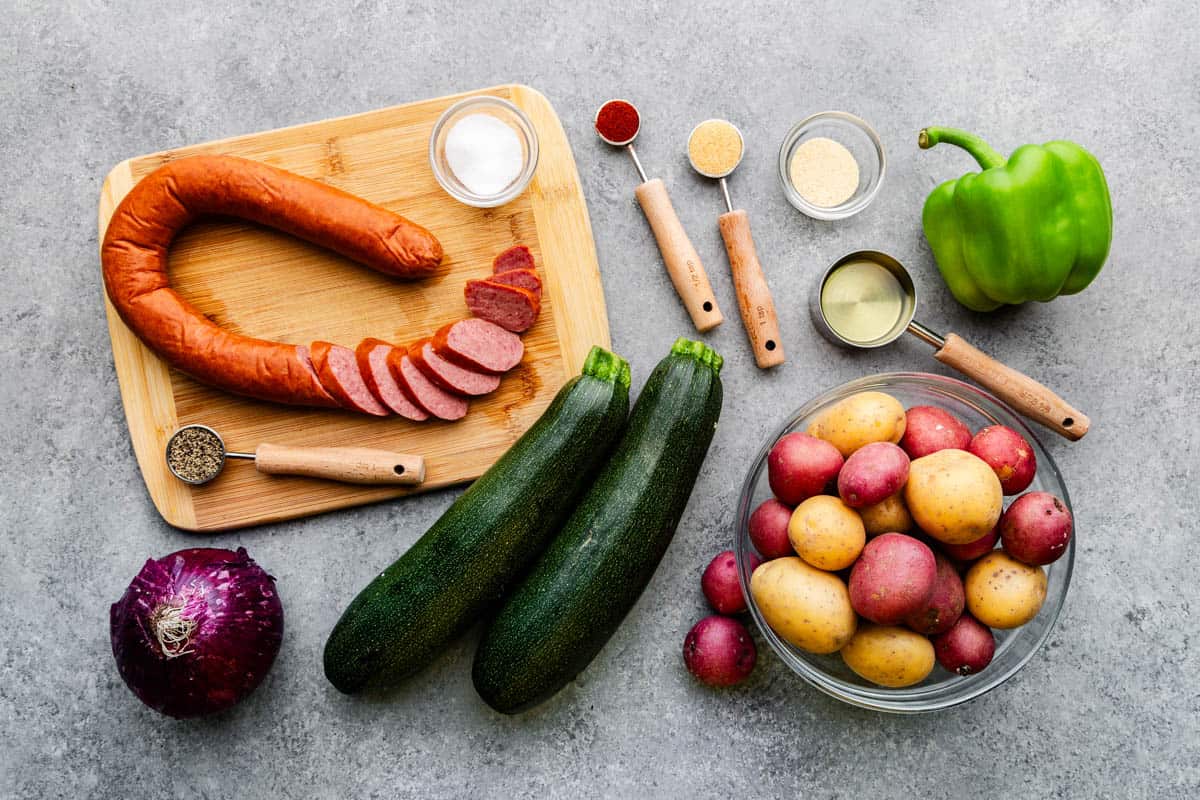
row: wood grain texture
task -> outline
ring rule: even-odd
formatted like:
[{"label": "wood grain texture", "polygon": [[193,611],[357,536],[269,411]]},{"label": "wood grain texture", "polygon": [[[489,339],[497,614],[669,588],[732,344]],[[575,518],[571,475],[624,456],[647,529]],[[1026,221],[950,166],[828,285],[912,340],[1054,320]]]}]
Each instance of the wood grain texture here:
[{"label": "wood grain texture", "polygon": [[[170,159],[201,153],[223,153],[255,159],[337,186],[404,215],[435,232],[447,251],[439,274],[418,282],[399,282],[284,234],[234,220],[205,220],[183,231],[172,247],[169,266],[172,285],[215,322],[247,335],[300,344],[323,338],[353,348],[362,338],[373,336],[403,344],[433,333],[440,325],[469,316],[462,293],[466,279],[489,276],[494,255],[516,243],[529,245],[544,283],[541,317],[524,337],[526,356],[492,395],[473,400],[466,419],[454,423],[375,419],[344,412],[286,407],[236,397],[202,385],[165,365],[127,329],[105,298],[116,369],[137,460],[153,502],[168,523],[189,530],[222,530],[298,517],[464,482],[478,477],[534,422],[567,378],[579,369],[591,345],[609,346],[608,323],[591,230],[574,160],[562,126],[547,99],[530,87],[509,85],[138,157],[116,166],[104,181],[99,204],[100,239],[117,204],[139,179]],[[496,209],[474,209],[457,203],[440,189],[428,165],[428,137],[442,110],[469,94],[490,94],[511,100],[529,115],[540,140],[539,166],[529,189],[511,203]],[[262,442],[296,446],[358,446],[422,455],[427,478],[420,487],[359,487],[306,478],[262,475],[249,463],[232,463],[210,484],[191,488],[170,476],[163,455],[167,438],[178,426],[198,422],[216,428],[232,451],[252,451]]]},{"label": "wood grain texture", "polygon": [[662,180],[655,178],[635,187],[635,195],[653,231],[668,274],[694,325],[699,332],[707,332],[723,322],[723,315],[719,308],[707,274],[697,253],[678,217]]},{"label": "wood grain texture", "polygon": [[991,391],[1023,415],[1042,424],[1062,436],[1072,441],[1081,439],[1090,429],[1090,419],[1044,385],[979,350],[956,334],[950,333],[945,336],[945,344],[934,354],[937,360],[957,370]]},{"label": "wood grain texture", "polygon": [[753,351],[757,367],[765,369],[780,365],[786,361],[775,305],[756,251],[747,214],[744,210],[738,209],[721,215],[718,220],[719,228],[725,244],[742,320]]},{"label": "wood grain texture", "polygon": [[301,475],[358,484],[420,485],[425,479],[425,464],[421,456],[360,447],[329,447],[311,448],[262,443],[256,448],[254,463],[259,472],[275,475]]}]

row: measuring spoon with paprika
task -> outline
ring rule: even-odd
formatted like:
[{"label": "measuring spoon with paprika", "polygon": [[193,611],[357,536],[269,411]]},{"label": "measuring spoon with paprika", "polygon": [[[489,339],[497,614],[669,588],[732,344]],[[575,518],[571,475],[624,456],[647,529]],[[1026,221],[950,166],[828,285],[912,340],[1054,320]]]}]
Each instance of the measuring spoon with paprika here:
[{"label": "measuring spoon with paprika", "polygon": [[705,332],[719,325],[724,319],[699,256],[677,216],[662,179],[648,179],[632,143],[640,131],[640,116],[636,108],[627,101],[618,99],[606,102],[598,111],[594,122],[596,131],[602,140],[615,147],[623,147],[630,153],[642,182],[635,190],[635,195],[653,231],[669,275],[675,288],[698,331]]}]

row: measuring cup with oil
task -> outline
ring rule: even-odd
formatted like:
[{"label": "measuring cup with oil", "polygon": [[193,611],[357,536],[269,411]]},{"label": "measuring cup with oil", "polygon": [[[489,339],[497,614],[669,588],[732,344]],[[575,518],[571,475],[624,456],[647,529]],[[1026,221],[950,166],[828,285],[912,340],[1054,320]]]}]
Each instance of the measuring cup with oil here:
[{"label": "measuring cup with oil", "polygon": [[828,340],[842,347],[869,349],[888,345],[907,331],[936,349],[934,357],[985,387],[1025,416],[1072,440],[1078,440],[1086,434],[1090,425],[1089,419],[1044,385],[985,354],[954,333],[942,336],[914,319],[916,307],[916,291],[910,275],[899,261],[880,251],[863,250],[851,253],[836,261],[821,277],[811,298],[810,309],[814,325]]},{"label": "measuring cup with oil", "polygon": [[314,477],[348,483],[375,485],[383,484],[418,485],[425,480],[425,465],[422,456],[395,453],[378,449],[355,447],[298,447],[262,443],[251,453],[229,452],[217,431],[205,425],[191,424],[180,428],[173,433],[166,445],[165,456],[169,471],[178,479],[191,485],[202,485],[216,478],[222,471],[228,458],[253,460],[258,471],[267,474]]}]

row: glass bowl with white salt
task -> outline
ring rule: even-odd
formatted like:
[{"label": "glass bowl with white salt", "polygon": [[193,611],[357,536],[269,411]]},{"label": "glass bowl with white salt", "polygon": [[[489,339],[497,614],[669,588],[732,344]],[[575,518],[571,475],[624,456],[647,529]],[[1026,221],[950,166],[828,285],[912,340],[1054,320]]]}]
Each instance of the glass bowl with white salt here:
[{"label": "glass bowl with white salt", "polygon": [[827,111],[810,116],[793,126],[781,145],[778,162],[780,179],[787,199],[797,209],[811,217],[822,220],[838,220],[847,218],[865,209],[872,201],[882,185],[886,169],[885,151],[875,130],[866,122],[855,115],[839,111]]},{"label": "glass bowl with white salt", "polygon": [[523,192],[533,177],[538,162],[538,139],[532,123],[523,111],[513,104],[499,97],[482,95],[465,98],[446,109],[433,128],[430,139],[430,161],[435,177],[444,190],[458,201],[473,207],[490,208],[508,203]]}]

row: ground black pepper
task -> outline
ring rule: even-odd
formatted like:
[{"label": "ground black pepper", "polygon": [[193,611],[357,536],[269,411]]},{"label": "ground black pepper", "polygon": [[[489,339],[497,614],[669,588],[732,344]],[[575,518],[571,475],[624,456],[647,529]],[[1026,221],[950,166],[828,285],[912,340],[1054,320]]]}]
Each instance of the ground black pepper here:
[{"label": "ground black pepper", "polygon": [[218,437],[209,431],[202,428],[189,427],[181,430],[172,437],[167,446],[166,457],[168,465],[175,475],[186,482],[199,483],[209,480],[221,470],[225,456],[223,445]]}]

